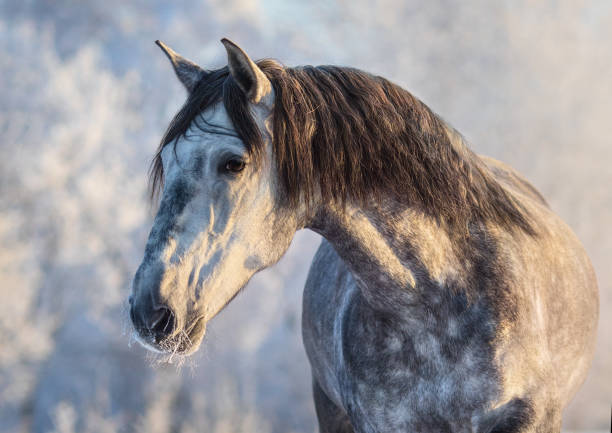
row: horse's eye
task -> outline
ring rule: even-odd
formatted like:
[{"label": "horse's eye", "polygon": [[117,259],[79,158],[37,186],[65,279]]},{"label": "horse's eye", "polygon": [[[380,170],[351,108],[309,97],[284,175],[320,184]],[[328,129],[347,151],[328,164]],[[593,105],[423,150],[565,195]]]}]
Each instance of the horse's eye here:
[{"label": "horse's eye", "polygon": [[228,160],[225,164],[225,170],[230,173],[237,173],[241,172],[244,168],[245,167],[245,163],[242,159],[233,158]]}]

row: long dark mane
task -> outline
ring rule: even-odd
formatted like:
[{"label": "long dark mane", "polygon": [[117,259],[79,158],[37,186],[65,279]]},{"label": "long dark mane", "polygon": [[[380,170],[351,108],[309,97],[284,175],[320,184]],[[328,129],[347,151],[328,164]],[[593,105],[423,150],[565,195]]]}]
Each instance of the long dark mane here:
[{"label": "long dark mane", "polygon": [[[472,221],[493,221],[507,227],[517,227],[529,233],[533,232],[524,208],[497,182],[481,160],[466,146],[461,138],[424,104],[407,91],[383,78],[352,68],[329,66],[283,67],[273,60],[262,60],[257,63],[271,81],[275,92],[273,116],[273,150],[281,192],[279,200],[285,205],[295,206],[303,199],[309,206],[318,191],[322,199],[343,204],[350,201],[366,204],[379,197],[392,197],[400,202],[418,208],[444,224],[466,227]],[[260,159],[263,148],[263,140],[251,114],[245,97],[225,67],[208,73],[199,83],[166,131],[152,165],[151,176],[152,195],[156,194],[163,180],[163,170],[160,158],[161,149],[186,133],[191,124],[201,119],[198,115],[209,106],[222,101],[238,135],[256,161]]]}]

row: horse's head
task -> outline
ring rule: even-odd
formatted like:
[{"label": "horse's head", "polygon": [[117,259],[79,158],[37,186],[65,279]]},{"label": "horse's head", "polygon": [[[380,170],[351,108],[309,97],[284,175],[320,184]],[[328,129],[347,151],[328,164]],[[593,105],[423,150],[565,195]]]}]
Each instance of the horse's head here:
[{"label": "horse's head", "polygon": [[[256,272],[276,262],[286,250],[300,224],[295,212],[281,206],[277,197],[269,122],[274,101],[274,92],[270,81],[258,66],[238,47],[229,41],[223,39],[228,55],[228,67],[209,73],[159,43],[171,61],[179,78],[190,94],[188,101],[171,125],[158,154],[157,169],[163,174],[164,184],[159,208],[146,246],[144,258],[135,276],[130,301],[130,315],[140,342],[150,349],[189,354],[197,349],[205,332],[206,323],[233,298]],[[190,100],[199,92],[198,99],[208,102],[194,115]],[[237,128],[235,118],[250,117],[251,131],[247,127]],[[231,100],[242,101],[242,110],[230,113],[227,108]],[[259,140],[258,150],[241,139],[247,134]],[[186,119],[190,124],[172,137],[172,129]]]}]

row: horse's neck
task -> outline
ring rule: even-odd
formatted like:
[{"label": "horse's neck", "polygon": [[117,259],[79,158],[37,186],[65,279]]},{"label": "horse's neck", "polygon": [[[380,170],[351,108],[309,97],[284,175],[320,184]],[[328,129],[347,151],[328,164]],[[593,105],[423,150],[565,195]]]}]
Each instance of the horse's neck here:
[{"label": "horse's neck", "polygon": [[460,265],[449,237],[433,220],[413,210],[402,208],[392,202],[385,205],[372,206],[365,209],[347,203],[345,210],[334,208],[327,208],[317,216],[311,227],[327,239],[348,266],[367,301],[374,307],[386,310],[390,310],[416,303],[418,295],[417,285],[419,276],[426,272],[427,277],[439,281],[443,281],[452,274],[459,274]]}]

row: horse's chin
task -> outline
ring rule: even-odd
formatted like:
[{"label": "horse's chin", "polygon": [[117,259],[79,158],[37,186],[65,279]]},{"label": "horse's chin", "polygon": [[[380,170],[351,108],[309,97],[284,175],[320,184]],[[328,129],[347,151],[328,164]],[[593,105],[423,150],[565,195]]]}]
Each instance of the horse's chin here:
[{"label": "horse's chin", "polygon": [[188,356],[196,352],[202,343],[206,330],[206,322],[202,317],[192,325],[188,331],[183,331],[161,342],[154,342],[135,333],[135,338],[138,343],[146,349],[157,354],[164,355],[175,355]]},{"label": "horse's chin", "polygon": [[192,328],[188,333],[188,339],[184,340],[185,343],[181,349],[184,348],[180,353],[186,356],[190,355],[197,351],[201,344],[205,335],[206,331],[206,322],[204,318],[199,318],[192,327]]}]

